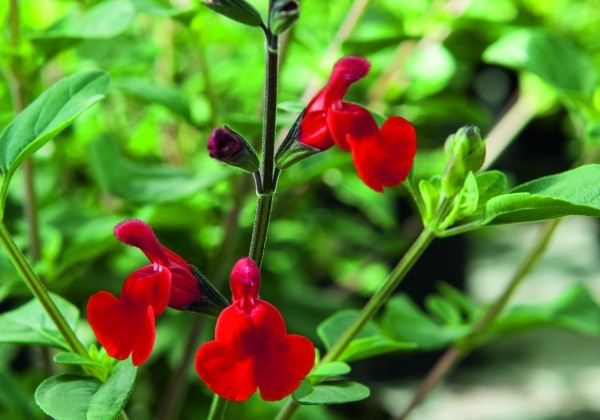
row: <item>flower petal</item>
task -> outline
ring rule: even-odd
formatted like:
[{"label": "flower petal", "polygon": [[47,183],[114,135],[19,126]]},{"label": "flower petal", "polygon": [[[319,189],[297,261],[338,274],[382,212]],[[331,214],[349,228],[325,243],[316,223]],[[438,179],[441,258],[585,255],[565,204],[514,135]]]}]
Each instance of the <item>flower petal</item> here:
[{"label": "flower petal", "polygon": [[172,277],[170,270],[165,267],[151,265],[139,269],[133,272],[126,280],[123,286],[120,297],[121,300],[131,306],[145,307],[149,306],[153,308],[153,313],[158,317],[163,313],[167,306],[170,296]]},{"label": "flower petal", "polygon": [[360,141],[375,136],[378,131],[377,123],[368,111],[360,106],[349,103],[343,103],[342,107],[338,109],[329,109],[327,115],[327,125],[332,136],[335,142],[342,150],[348,151],[351,149],[350,140]]},{"label": "flower petal", "polygon": [[270,401],[278,401],[290,394],[297,389],[301,382],[311,370],[314,364],[315,353],[313,344],[305,337],[298,335],[287,335],[280,341],[273,341],[268,351],[258,354],[255,363],[258,368],[255,372],[256,382],[263,400]]},{"label": "flower petal", "polygon": [[369,61],[362,57],[358,56],[347,56],[338,60],[334,66],[330,77],[326,85],[313,99],[307,108],[308,110],[330,108],[328,107],[339,105],[351,84],[361,79],[369,72],[370,66]]},{"label": "flower petal", "polygon": [[152,230],[150,226],[140,220],[133,219],[124,221],[117,225],[114,230],[115,237],[120,241],[128,245],[139,248],[148,258],[154,264],[168,265],[167,257],[164,252],[162,247]]},{"label": "flower petal", "polygon": [[197,352],[195,365],[197,373],[212,391],[222,397],[232,401],[242,401],[247,399],[256,391],[257,387],[254,378],[254,365],[252,357],[244,357],[244,355],[238,352],[239,348],[227,344],[219,341],[212,341],[202,345]]},{"label": "flower petal", "polygon": [[416,149],[416,135],[413,126],[407,121],[400,117],[389,117],[376,135],[357,141],[351,140],[352,156],[359,176],[367,186],[378,192],[384,192],[383,187],[393,187],[405,180],[412,166]]},{"label": "flower petal", "polygon": [[264,400],[279,400],[293,392],[312,368],[314,361],[314,347],[308,339],[295,335],[287,335],[283,318],[277,309],[270,304],[259,299],[249,316],[234,304],[223,310],[217,321],[215,336],[215,340],[200,346],[196,358],[196,369],[199,375],[207,384],[209,388],[224,398],[238,401],[248,398],[258,387]]},{"label": "flower petal", "polygon": [[329,131],[326,121],[326,112],[319,109],[318,111],[308,112],[302,117],[300,128],[300,133],[298,141],[306,145],[322,151],[329,149],[335,144]]},{"label": "flower petal", "polygon": [[152,307],[146,306],[129,305],[108,292],[102,291],[95,294],[89,299],[87,307],[88,320],[99,342],[103,345],[110,356],[122,360],[126,359],[131,353],[132,363],[137,366],[144,362],[149,356],[154,345],[155,335],[154,313]]}]

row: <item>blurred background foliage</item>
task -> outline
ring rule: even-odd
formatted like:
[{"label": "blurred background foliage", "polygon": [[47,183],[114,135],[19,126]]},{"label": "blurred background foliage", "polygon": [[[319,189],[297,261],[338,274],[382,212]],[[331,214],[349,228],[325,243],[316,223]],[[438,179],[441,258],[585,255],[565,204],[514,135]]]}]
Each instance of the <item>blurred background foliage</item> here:
[{"label": "blurred background foliage", "polygon": [[[20,40],[16,43],[7,1],[0,3],[0,127],[4,127],[19,109],[14,92],[20,90],[25,105],[58,80],[81,69],[98,68],[109,72],[112,88],[106,100],[78,118],[74,125],[34,155],[36,211],[40,237],[29,240],[22,172],[12,184],[5,219],[22,249],[29,252],[40,241],[35,266],[53,292],[61,294],[84,311],[88,296],[101,289],[118,293],[125,276],[146,261],[139,251],[123,246],[111,236],[113,226],[125,218],[140,218],[152,225],[162,243],[199,267],[226,291],[227,275],[236,259],[246,254],[256,205],[251,178],[210,159],[205,151],[208,135],[215,126],[227,124],[257,143],[260,137],[264,57],[261,31],[237,24],[187,0],[54,0],[46,1],[20,0]],[[282,38],[279,128],[283,134],[305,104],[325,82],[334,62],[342,55],[361,54],[373,62],[370,74],[351,89],[346,99],[367,105],[375,113],[403,116],[416,126],[419,148],[414,174],[418,179],[439,172],[443,165],[441,147],[446,137],[464,124],[475,124],[490,137],[489,164],[517,183],[570,168],[600,139],[600,91],[597,87],[597,70],[600,66],[600,0],[529,0],[302,0],[300,21]],[[338,309],[357,308],[379,286],[420,228],[415,212],[402,187],[377,194],[360,183],[348,154],[332,149],[286,170],[280,178],[264,263],[262,297],[278,305],[291,331],[306,335],[322,348],[315,326]],[[536,338],[537,352],[526,352],[521,341],[478,354],[448,389],[414,415],[424,418],[530,418],[593,418],[600,415],[600,341],[553,334]],[[510,226],[435,242],[401,287],[419,306],[443,280],[481,301],[493,299],[528,243],[530,227]],[[207,412],[211,396],[194,374],[192,365],[178,366],[184,353],[212,335],[212,322],[169,310],[158,322],[156,350],[141,371],[128,410],[132,418],[197,418]],[[418,357],[394,354],[357,363],[354,376],[372,386],[372,398],[349,407],[303,408],[297,418],[386,418],[399,413],[415,384],[436,358],[428,353]],[[551,291],[582,281],[600,298],[597,223],[583,219],[557,234],[572,245],[556,250],[558,256],[542,261],[557,278],[532,281],[521,298],[530,302],[555,296]],[[54,367],[39,349],[0,345],[0,418],[42,418],[31,397],[36,386]],[[494,372],[547,363],[566,340],[580,345],[565,348],[575,359],[586,360],[582,392],[571,394],[566,376],[552,376],[554,391],[571,403],[544,411],[544,398],[558,399],[537,376],[495,376]],[[525,400],[520,414],[490,405],[479,411],[473,408],[510,386],[535,386],[541,411],[530,412]],[[4,253],[0,253],[0,310],[11,310],[31,298]],[[266,418],[278,409],[255,398],[229,407],[231,418]],[[179,370],[183,384],[176,398],[165,391]],[[80,334],[88,344],[94,341],[90,329],[82,322]],[[254,0],[253,4],[265,15],[267,0]],[[197,334],[186,344],[189,330]],[[595,401],[586,395],[595,388]],[[573,370],[564,374],[574,382]]]}]

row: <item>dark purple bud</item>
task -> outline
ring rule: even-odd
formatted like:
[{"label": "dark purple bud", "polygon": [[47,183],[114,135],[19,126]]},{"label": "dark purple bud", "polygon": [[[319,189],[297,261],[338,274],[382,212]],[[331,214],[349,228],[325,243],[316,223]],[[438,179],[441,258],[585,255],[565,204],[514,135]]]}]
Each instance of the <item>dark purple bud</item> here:
[{"label": "dark purple bud", "polygon": [[248,172],[252,173],[258,171],[259,167],[258,156],[250,144],[239,134],[228,127],[229,126],[225,126],[214,129],[209,138],[207,146],[209,156],[226,164],[238,167]]}]

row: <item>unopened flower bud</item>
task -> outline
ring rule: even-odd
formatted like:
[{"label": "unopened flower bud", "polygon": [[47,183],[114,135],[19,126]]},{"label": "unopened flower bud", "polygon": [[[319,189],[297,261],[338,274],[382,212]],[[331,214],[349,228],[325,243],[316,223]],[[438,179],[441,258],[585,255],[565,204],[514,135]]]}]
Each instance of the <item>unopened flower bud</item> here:
[{"label": "unopened flower bud", "polygon": [[277,168],[282,169],[288,168],[299,161],[304,159],[314,154],[321,152],[322,150],[316,148],[303,143],[299,141],[300,136],[301,122],[304,115],[304,111],[297,119],[296,121],[289,131],[286,137],[277,151],[275,158]]},{"label": "unopened flower bud", "polygon": [[249,26],[260,26],[262,23],[262,19],[258,11],[251,5],[244,0],[204,0],[205,5],[216,12],[236,21]]},{"label": "unopened flower bud", "polygon": [[237,262],[233,268],[230,275],[230,282],[232,293],[233,302],[237,304],[238,308],[244,312],[249,314],[255,306],[258,298],[258,294],[260,283],[260,272],[255,262],[251,258],[245,257]]},{"label": "unopened flower bud", "polygon": [[273,34],[278,35],[284,32],[291,27],[292,24],[299,18],[300,8],[297,0],[276,0],[271,10],[269,18],[269,28]]},{"label": "unopened flower bud", "polygon": [[484,162],[486,149],[485,140],[482,139],[478,128],[471,125],[460,128],[455,134],[448,137],[445,144],[445,153],[447,160],[446,168],[442,177],[442,188],[446,196],[450,197],[455,196],[462,187],[469,172],[475,172],[481,168]]},{"label": "unopened flower bud", "polygon": [[232,166],[237,167],[247,172],[253,173],[259,170],[259,162],[257,154],[250,144],[239,134],[228,127],[229,126],[225,126],[214,129],[209,138],[207,146],[210,157]]}]

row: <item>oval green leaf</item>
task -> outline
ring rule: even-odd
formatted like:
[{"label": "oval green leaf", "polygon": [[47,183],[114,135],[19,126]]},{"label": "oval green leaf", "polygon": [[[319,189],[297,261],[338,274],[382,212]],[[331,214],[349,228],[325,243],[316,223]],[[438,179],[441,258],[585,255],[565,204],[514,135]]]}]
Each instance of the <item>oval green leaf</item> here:
[{"label": "oval green leaf", "polygon": [[136,374],[136,368],[128,361],[122,361],[115,365],[107,381],[103,383],[97,379],[92,377],[72,374],[62,374],[53,376],[43,381],[38,387],[35,394],[36,402],[45,413],[54,418],[62,420],[79,420],[83,419],[96,420],[115,419],[123,409],[132,392]]},{"label": "oval green leaf", "polygon": [[[61,348],[68,351],[69,347],[55,325],[37,300],[35,299],[18,308],[4,313],[0,317],[0,342],[47,346]],[[52,298],[59,308],[70,326],[74,328],[79,318],[79,310],[69,302],[57,295],[51,294]]]},{"label": "oval green leaf", "polygon": [[500,195],[490,199],[486,204],[483,223],[500,224],[539,221],[571,215],[578,215],[600,217],[600,165],[594,164],[579,167],[562,173],[541,178],[525,183],[511,190],[509,194]]},{"label": "oval green leaf", "polygon": [[359,383],[351,381],[336,381],[334,382],[328,382],[304,388],[300,388],[292,394],[292,397],[298,404],[309,405],[340,404],[358,401],[368,398],[370,394],[369,388]]},{"label": "oval green leaf", "polygon": [[101,383],[98,379],[87,376],[68,374],[62,374],[53,376],[45,380],[40,384],[35,393],[35,400],[42,410],[48,415],[54,418],[62,420],[77,420],[86,419],[87,411],[91,400],[93,396],[101,387]]},{"label": "oval green leaf", "polygon": [[73,122],[77,117],[91,106],[105,97],[109,81],[108,76],[104,71],[92,70],[80,72],[59,81],[43,93],[21,112],[6,128],[0,136],[0,169],[8,178],[19,165]]}]

